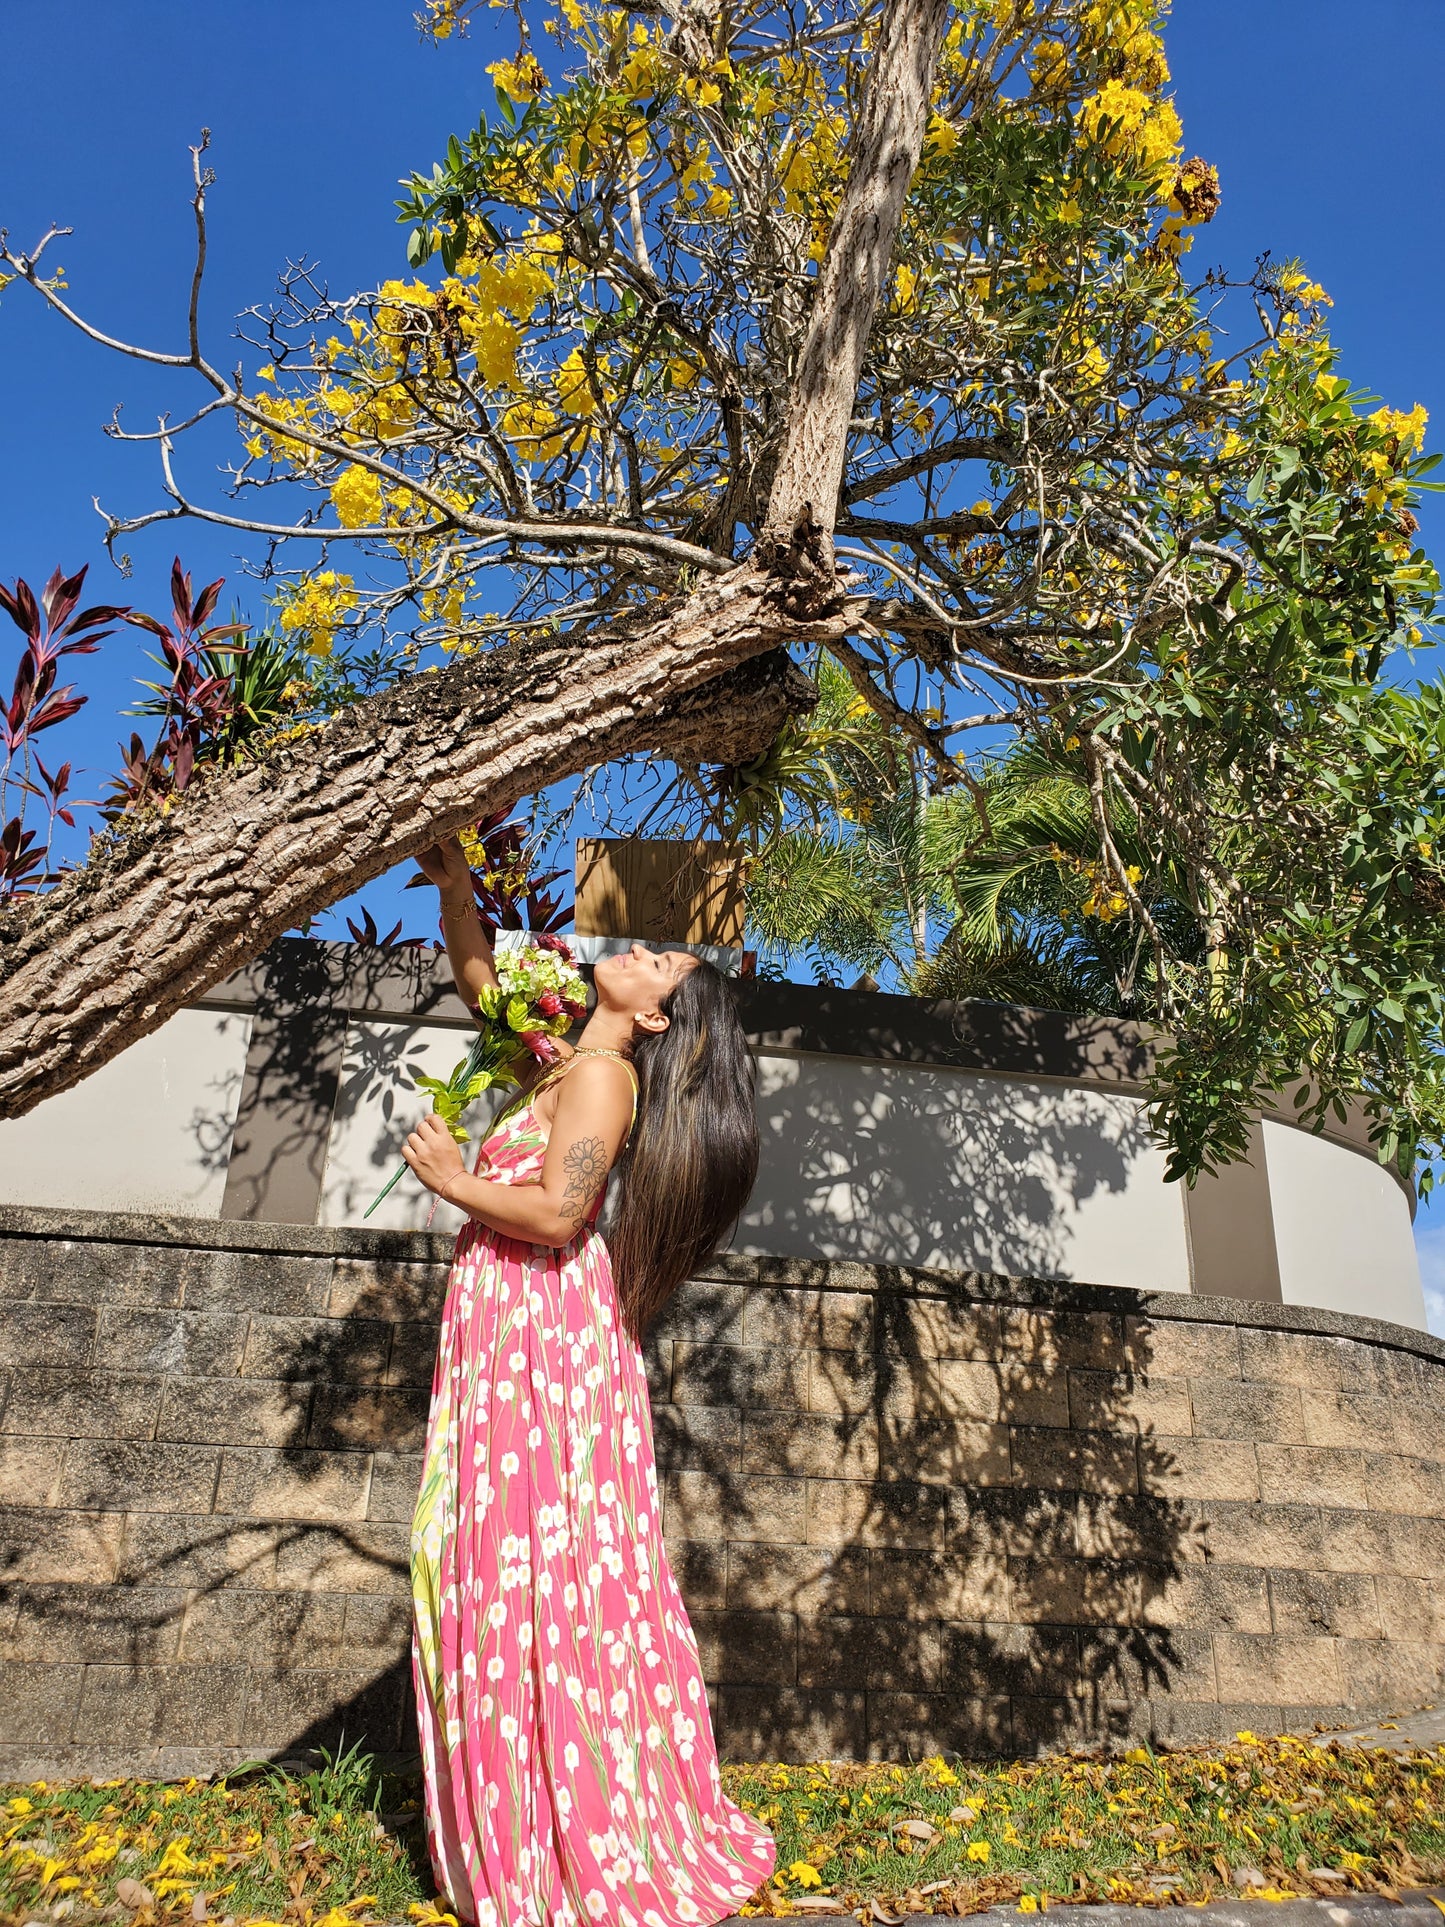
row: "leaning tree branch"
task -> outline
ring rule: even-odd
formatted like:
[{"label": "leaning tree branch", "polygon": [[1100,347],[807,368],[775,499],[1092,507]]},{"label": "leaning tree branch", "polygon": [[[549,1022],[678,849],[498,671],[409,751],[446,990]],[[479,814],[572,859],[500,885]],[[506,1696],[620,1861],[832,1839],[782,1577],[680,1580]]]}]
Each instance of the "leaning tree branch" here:
[{"label": "leaning tree branch", "polygon": [[782,611],[778,584],[750,566],[658,614],[627,618],[600,631],[521,641],[420,675],[234,773],[215,770],[182,794],[173,810],[123,818],[86,865],[26,908],[0,917],[0,1116],[15,1117],[93,1071],[297,924],[452,830],[596,764],[645,750],[673,759],[746,761],[813,700],[812,687],[779,650],[831,641],[849,618],[800,625]]}]

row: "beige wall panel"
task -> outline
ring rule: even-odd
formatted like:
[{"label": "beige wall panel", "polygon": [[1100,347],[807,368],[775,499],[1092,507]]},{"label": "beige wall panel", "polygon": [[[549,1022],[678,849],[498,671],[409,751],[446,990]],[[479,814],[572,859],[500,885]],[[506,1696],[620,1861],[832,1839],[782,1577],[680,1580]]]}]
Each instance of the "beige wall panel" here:
[{"label": "beige wall panel", "polygon": [[760,1058],[759,1103],[763,1170],[733,1248],[751,1254],[825,1257],[978,1269],[1155,1290],[1188,1291],[1189,1269],[1181,1188],[1163,1183],[1163,1155],[1148,1139],[1139,1098],[1067,1085],[835,1058],[772,1054]]},{"label": "beige wall panel", "polygon": [[1373,1159],[1286,1125],[1266,1121],[1263,1126],[1283,1302],[1384,1319],[1418,1330],[1426,1328],[1424,1300],[1408,1200],[1396,1179]]},{"label": "beige wall panel", "polygon": [[202,1009],[185,1009],[79,1084],[46,1100],[24,1118],[0,1122],[0,1203],[59,1208],[180,1214],[203,1218],[219,1217],[252,1022],[250,1015]]},{"label": "beige wall panel", "polygon": [[[426,1229],[433,1197],[408,1173],[369,1219],[363,1213],[400,1162],[404,1138],[430,1107],[427,1096],[413,1087],[415,1075],[447,1078],[469,1048],[472,1031],[449,1026],[354,1020],[348,1028],[341,1079],[329,1145],[318,1220],[323,1225],[365,1224],[374,1228]],[[463,1220],[454,1207],[439,1202],[430,1228],[453,1233]],[[479,1125],[484,1126],[489,1108],[479,1103],[463,1121],[473,1134],[466,1161],[475,1155]]]}]

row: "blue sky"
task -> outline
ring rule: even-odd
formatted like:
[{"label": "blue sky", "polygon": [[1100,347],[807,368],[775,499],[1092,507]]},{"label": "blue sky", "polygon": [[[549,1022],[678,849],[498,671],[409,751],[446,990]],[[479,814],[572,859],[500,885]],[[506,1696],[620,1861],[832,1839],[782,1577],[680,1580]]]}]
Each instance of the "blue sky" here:
[{"label": "blue sky", "polygon": [[[439,156],[448,133],[471,126],[486,89],[487,34],[439,48],[419,44],[407,0],[75,0],[7,0],[3,27],[7,104],[0,130],[0,225],[26,247],[54,220],[77,230],[54,247],[76,302],[107,330],[162,347],[179,347],[190,256],[187,147],[203,124],[212,129],[212,253],[204,318],[218,350],[236,311],[266,298],[287,259],[306,254],[337,289],[367,284],[404,267],[392,205],[399,177]],[[1438,432],[1445,424],[1440,318],[1445,302],[1445,202],[1436,190],[1439,74],[1445,70],[1445,9],[1438,0],[1375,0],[1366,12],[1341,0],[1180,0],[1166,39],[1188,146],[1220,167],[1224,207],[1197,241],[1191,264],[1245,271],[1260,252],[1300,257],[1332,296],[1343,373],[1402,408],[1423,401]],[[241,585],[234,537],[199,528],[153,530],[133,540],[134,578],[123,588],[104,559],[92,497],[131,512],[159,501],[150,454],[106,441],[100,427],[123,399],[128,427],[149,427],[163,406],[179,414],[195,391],[72,338],[20,288],[0,295],[0,578],[42,580],[53,566],[92,563],[91,589],[159,609],[176,543],[199,580],[224,573],[254,614],[260,602]],[[65,752],[100,774],[112,767],[144,652],[131,631],[79,666],[92,702],[71,727]],[[1445,1331],[1445,1205],[1422,1212],[1419,1239],[1436,1328]],[[1445,549],[1445,498],[1431,498],[1422,516],[1424,538],[1437,558]]]}]

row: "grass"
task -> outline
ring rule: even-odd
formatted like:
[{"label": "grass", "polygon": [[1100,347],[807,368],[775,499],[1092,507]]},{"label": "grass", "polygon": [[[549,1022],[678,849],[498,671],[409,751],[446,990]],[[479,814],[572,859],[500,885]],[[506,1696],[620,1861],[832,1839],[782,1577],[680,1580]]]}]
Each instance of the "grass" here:
[{"label": "grass", "polygon": [[[1141,1748],[1115,1761],[1074,1754],[1014,1765],[725,1765],[726,1792],[770,1827],[778,1841],[777,1871],[742,1912],[777,1917],[807,1908],[883,1916],[919,1911],[958,1915],[1005,1903],[1029,1914],[1066,1898],[1168,1905],[1249,1889],[1264,1899],[1428,1885],[1445,1877],[1445,1749],[1401,1755],[1337,1748],[1324,1739],[1267,1740],[1244,1734],[1228,1745],[1156,1754]],[[421,1838],[419,1780],[382,1774],[354,1748],[301,1775],[263,1764],[212,1782],[33,1785],[0,1789],[0,1921],[85,1923],[106,1918],[169,1927],[204,1918],[249,1927],[350,1927],[404,1920],[441,1927]]]}]

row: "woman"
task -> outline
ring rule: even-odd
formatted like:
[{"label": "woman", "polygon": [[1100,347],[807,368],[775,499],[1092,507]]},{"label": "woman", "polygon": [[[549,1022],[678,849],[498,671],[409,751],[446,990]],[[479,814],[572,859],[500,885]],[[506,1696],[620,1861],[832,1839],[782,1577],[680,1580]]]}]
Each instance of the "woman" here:
[{"label": "woman", "polygon": [[[461,1920],[483,1927],[656,1927],[715,1922],[733,1912],[774,1869],[773,1838],[723,1795],[695,1639],[664,1550],[640,1337],[678,1283],[717,1249],[748,1196],[758,1163],[751,1060],[724,979],[691,954],[634,947],[595,966],[596,1005],[578,1041],[498,1115],[469,1174],[445,1125],[433,1114],[408,1137],[405,1159],[424,1185],[466,1212],[450,1275],[412,1545],[413,1647],[430,1849],[437,1885]],[[496,977],[461,846],[450,840],[419,858],[440,893],[448,952],[459,991],[471,1003]],[[605,1180],[621,1157],[623,1182],[607,1243],[595,1228]]]}]

